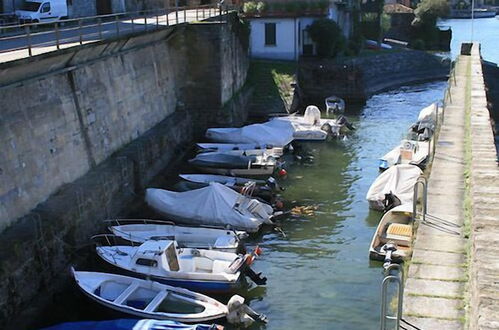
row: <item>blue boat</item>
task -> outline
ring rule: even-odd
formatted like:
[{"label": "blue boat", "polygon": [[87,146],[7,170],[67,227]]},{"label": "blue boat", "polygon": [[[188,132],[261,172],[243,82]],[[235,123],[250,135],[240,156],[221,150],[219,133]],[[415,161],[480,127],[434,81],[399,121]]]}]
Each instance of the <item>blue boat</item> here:
[{"label": "blue boat", "polygon": [[117,319],[116,320],[94,321],[67,322],[45,328],[42,330],[132,330],[136,329],[145,330],[216,330],[223,329],[223,327],[215,324],[207,325],[209,324],[197,324],[189,325],[174,321],[169,320],[137,319]]}]

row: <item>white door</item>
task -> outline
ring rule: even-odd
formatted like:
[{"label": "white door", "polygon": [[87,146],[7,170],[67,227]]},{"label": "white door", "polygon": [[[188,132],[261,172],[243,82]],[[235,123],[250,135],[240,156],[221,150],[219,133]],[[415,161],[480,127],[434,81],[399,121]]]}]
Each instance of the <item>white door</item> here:
[{"label": "white door", "polygon": [[55,15],[55,12],[53,16],[52,12],[51,3],[49,2],[45,2],[41,5],[40,10],[40,22],[45,22],[53,20],[56,18],[57,18]]}]

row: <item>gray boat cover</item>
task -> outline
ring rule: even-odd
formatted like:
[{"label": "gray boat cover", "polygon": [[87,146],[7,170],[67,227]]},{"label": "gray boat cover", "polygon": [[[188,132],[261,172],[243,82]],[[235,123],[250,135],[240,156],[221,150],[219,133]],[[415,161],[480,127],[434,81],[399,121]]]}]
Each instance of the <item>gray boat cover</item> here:
[{"label": "gray boat cover", "polygon": [[208,152],[199,154],[194,158],[188,161],[193,165],[199,167],[221,168],[238,169],[245,169],[250,168],[251,164],[256,161],[256,156],[249,156],[233,155],[224,153],[214,152]]},{"label": "gray boat cover", "polygon": [[181,192],[175,192],[166,190],[149,188],[146,192],[146,200],[147,204],[157,211],[170,217],[174,220],[178,220],[182,222],[192,224],[222,226],[224,227],[228,225],[233,229],[244,230],[250,232],[256,232],[263,223],[273,224],[270,218],[273,213],[273,209],[270,205],[245,197],[229,188],[219,183],[211,183],[209,186],[191,191]]},{"label": "gray boat cover", "polygon": [[293,139],[294,129],[292,123],[285,121],[275,121],[273,120],[262,124],[255,124],[246,126],[239,128],[211,128],[207,130],[206,137],[213,141],[227,143],[247,143],[270,144],[276,147],[282,147],[290,143]]},{"label": "gray boat cover", "polygon": [[400,199],[402,204],[411,203],[412,205],[414,186],[417,180],[423,173],[419,167],[407,164],[397,165],[393,166],[378,176],[378,177],[371,186],[366,196],[366,198],[369,202],[371,208],[383,211],[384,207],[383,203],[385,199],[385,195],[391,193]]}]

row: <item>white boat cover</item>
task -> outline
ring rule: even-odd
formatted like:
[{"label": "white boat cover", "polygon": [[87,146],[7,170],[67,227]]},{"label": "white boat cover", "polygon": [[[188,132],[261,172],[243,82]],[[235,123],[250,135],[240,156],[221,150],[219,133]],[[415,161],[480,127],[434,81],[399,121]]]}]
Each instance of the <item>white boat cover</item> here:
[{"label": "white boat cover", "polygon": [[[147,203],[153,208],[159,212],[180,220],[186,223],[208,225],[225,226],[230,225],[232,228],[252,232],[258,231],[259,227],[264,223],[273,224],[269,217],[273,214],[273,210],[270,205],[245,197],[231,189],[219,183],[213,182],[209,186],[194,190],[183,192],[176,192],[159,189],[147,189],[145,198]],[[236,208],[235,204],[239,202],[239,206]]]},{"label": "white boat cover", "polygon": [[378,176],[378,177],[371,186],[365,198],[369,201],[371,208],[383,210],[383,202],[386,194],[392,193],[399,198],[402,204],[408,203],[412,204],[413,197],[414,185],[419,177],[423,173],[419,167],[407,164],[393,166]]},{"label": "white boat cover", "polygon": [[214,141],[228,143],[246,143],[269,144],[278,147],[282,147],[290,143],[293,139],[294,130],[292,124],[286,121],[271,121],[261,124],[256,124],[245,126],[241,128],[211,128],[207,130],[206,137]]},{"label": "white boat cover", "polygon": [[418,117],[418,121],[430,121],[435,122],[436,118],[436,109],[438,105],[435,103],[433,103],[426,107],[421,110]]}]

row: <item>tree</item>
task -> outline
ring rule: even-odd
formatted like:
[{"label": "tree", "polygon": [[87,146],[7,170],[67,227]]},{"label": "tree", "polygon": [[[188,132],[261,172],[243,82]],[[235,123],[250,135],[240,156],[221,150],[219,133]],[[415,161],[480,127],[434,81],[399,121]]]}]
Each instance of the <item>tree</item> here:
[{"label": "tree", "polygon": [[449,3],[445,0],[422,0],[417,6],[414,12],[415,18],[412,24],[415,26],[419,26],[424,25],[434,27],[436,23],[438,17],[443,17],[448,15],[450,10]]},{"label": "tree", "polygon": [[344,48],[345,42],[341,29],[336,22],[330,19],[323,18],[315,21],[308,27],[308,31],[311,38],[317,45],[317,55],[320,57],[334,57]]},{"label": "tree", "polygon": [[411,47],[416,48],[434,49],[438,48],[441,43],[440,38],[441,33],[436,25],[437,19],[438,17],[442,17],[448,15],[450,8],[448,2],[445,0],[422,0],[417,6],[414,12],[415,18],[412,23],[413,27],[412,32],[412,39],[410,43]]}]

